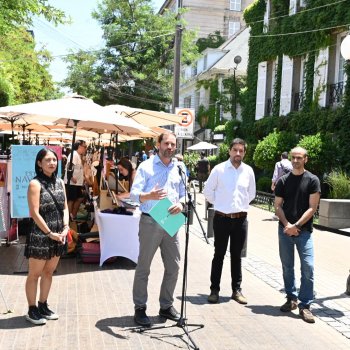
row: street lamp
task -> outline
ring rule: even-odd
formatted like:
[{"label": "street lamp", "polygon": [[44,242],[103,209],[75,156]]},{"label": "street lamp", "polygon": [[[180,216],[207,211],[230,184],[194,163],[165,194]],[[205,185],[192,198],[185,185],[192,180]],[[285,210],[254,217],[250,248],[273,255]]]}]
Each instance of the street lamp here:
[{"label": "street lamp", "polygon": [[349,61],[350,59],[350,35],[348,34],[343,40],[341,46],[340,51],[341,49],[341,54],[346,61]]},{"label": "street lamp", "polygon": [[237,104],[236,87],[236,72],[238,65],[241,61],[242,60],[241,56],[238,55],[234,57],[234,63],[237,65],[232,69],[234,69],[233,80],[233,89],[234,87],[233,96],[233,118],[236,119],[237,119]]}]

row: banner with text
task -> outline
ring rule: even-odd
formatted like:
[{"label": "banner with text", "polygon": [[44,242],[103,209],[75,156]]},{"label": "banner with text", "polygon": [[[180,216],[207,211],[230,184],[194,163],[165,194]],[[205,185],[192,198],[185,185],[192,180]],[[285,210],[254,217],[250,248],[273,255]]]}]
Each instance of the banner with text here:
[{"label": "banner with text", "polygon": [[61,164],[62,154],[60,146],[46,146],[42,145],[38,146],[28,145],[12,145],[11,150],[12,163],[11,192],[11,218],[25,218],[29,217],[29,211],[27,199],[27,192],[29,183],[34,176],[35,178],[35,161],[37,153],[44,147],[50,148],[56,152],[58,157],[58,177],[61,173]]}]

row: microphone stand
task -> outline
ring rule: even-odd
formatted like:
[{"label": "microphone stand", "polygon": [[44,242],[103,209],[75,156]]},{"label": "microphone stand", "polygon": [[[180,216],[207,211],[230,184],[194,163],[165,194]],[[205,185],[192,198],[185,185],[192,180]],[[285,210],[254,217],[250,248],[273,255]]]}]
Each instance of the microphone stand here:
[{"label": "microphone stand", "polygon": [[[187,336],[189,341],[191,342],[195,350],[199,350],[199,348],[189,334],[187,327],[198,327],[195,330],[203,328],[205,326],[202,324],[188,324],[186,318],[184,318],[184,312],[186,300],[187,277],[188,255],[189,233],[189,216],[191,208],[194,208],[192,203],[190,204],[191,200],[186,185],[186,176],[182,168],[178,164],[179,173],[181,180],[184,184],[186,193],[189,199],[187,205],[186,215],[187,215],[185,235],[186,239],[185,240],[184,270],[183,275],[182,291],[181,302],[181,307],[180,318],[176,324],[168,326],[161,326],[149,328],[141,327],[137,331],[141,333],[145,331],[164,329],[168,328],[177,327],[181,328]],[[204,236],[207,240],[205,234]]]}]

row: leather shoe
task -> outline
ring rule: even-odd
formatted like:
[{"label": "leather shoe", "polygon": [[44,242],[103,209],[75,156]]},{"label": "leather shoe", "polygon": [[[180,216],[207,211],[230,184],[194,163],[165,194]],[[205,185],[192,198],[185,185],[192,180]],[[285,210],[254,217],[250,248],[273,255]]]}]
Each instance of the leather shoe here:
[{"label": "leather shoe", "polygon": [[146,309],[145,307],[135,308],[134,321],[139,325],[145,327],[149,327],[151,326],[151,322],[149,318],[146,314]]},{"label": "leather shoe", "polygon": [[178,313],[176,309],[172,306],[168,307],[170,308],[164,309],[160,309],[159,311],[159,315],[168,319],[175,321],[179,321],[180,319],[180,313]]},{"label": "leather shoe", "polygon": [[218,303],[219,299],[219,292],[216,290],[211,290],[211,292],[207,299],[209,301],[207,302],[214,303]]},{"label": "leather shoe", "polygon": [[231,298],[240,304],[247,304],[247,299],[245,298],[240,290],[236,290],[238,291],[234,291]]}]

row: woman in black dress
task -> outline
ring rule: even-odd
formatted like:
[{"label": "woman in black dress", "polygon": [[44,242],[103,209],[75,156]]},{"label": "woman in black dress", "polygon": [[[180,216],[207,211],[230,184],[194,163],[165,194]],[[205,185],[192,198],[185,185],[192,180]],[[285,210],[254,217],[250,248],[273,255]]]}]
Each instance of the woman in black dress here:
[{"label": "woman in black dress", "polygon": [[[36,325],[40,325],[45,324],[47,319],[52,320],[58,319],[58,315],[49,309],[47,301],[52,281],[52,275],[57,266],[60,257],[65,251],[66,247],[66,238],[69,228],[68,224],[69,216],[64,184],[62,180],[57,177],[58,165],[58,159],[56,154],[53,150],[44,148],[37,153],[35,164],[36,177],[30,181],[28,189],[28,202],[30,213],[32,220],[32,226],[26,244],[25,251],[25,255],[29,260],[29,269],[25,289],[29,308],[26,319]],[[39,295],[38,306],[36,304],[36,298],[39,279],[40,277],[40,291]]]}]

